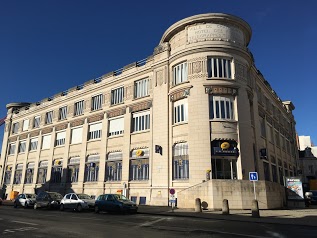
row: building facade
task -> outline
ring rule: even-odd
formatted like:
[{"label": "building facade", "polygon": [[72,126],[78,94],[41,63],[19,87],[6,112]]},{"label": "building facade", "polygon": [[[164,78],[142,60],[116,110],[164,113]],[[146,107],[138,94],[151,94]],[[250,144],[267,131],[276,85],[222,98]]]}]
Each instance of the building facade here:
[{"label": "building facade", "polygon": [[1,158],[2,173],[0,184],[4,186],[6,195],[11,191],[24,192],[33,192],[41,189],[58,191],[64,193],[69,191],[82,192],[96,196],[103,193],[122,193],[141,204],[168,205],[170,187],[177,192],[209,180],[248,180],[249,172],[258,171],[259,179],[281,183],[283,176],[295,176],[298,157],[295,144],[295,122],[292,112],[295,106],[289,101],[281,101],[267,81],[256,67],[248,45],[251,38],[251,28],[246,22],[235,16],[217,13],[196,15],[179,21],[166,30],[154,52],[145,60],[129,64],[121,69],[107,74],[35,103],[12,103],[7,105],[7,114]]}]

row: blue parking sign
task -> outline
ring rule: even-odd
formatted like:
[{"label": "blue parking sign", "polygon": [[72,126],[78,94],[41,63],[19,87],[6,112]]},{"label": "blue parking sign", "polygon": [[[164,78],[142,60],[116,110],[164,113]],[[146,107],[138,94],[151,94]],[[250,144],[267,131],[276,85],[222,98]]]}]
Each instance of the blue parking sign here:
[{"label": "blue parking sign", "polygon": [[249,172],[249,180],[252,181],[258,181],[258,173],[256,172]]}]

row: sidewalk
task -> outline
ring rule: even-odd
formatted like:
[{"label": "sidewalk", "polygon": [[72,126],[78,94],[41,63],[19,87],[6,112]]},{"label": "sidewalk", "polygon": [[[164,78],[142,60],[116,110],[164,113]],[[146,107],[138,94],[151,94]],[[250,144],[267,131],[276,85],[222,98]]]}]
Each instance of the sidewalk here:
[{"label": "sidewalk", "polygon": [[195,212],[194,209],[187,209],[177,208],[172,211],[171,207],[145,206],[147,205],[141,206],[140,204],[139,208],[138,213],[145,214],[170,216],[191,217],[206,219],[227,220],[245,222],[270,223],[271,224],[297,225],[308,226],[313,226],[317,227],[317,206],[312,206],[308,208],[300,209],[292,209],[270,210],[260,210],[260,218],[253,218],[251,215],[251,210],[230,210],[230,215],[222,215],[221,211],[204,210],[200,213]]}]

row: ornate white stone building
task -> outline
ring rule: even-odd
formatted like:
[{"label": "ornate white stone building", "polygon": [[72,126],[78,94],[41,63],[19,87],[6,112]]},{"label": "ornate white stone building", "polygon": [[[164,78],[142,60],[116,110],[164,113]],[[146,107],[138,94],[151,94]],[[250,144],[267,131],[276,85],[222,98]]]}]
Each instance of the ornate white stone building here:
[{"label": "ornate white stone building", "polygon": [[284,175],[291,176],[295,174],[298,157],[295,144],[295,122],[292,112],[295,106],[289,101],[282,101],[254,64],[253,56],[247,47],[251,37],[251,28],[245,21],[232,15],[213,13],[193,16],[179,21],[166,30],[154,52],[145,60],[130,64],[120,69],[35,103],[12,103],[7,105],[8,110],[0,163],[2,167],[0,185],[4,185],[6,195],[12,191],[23,192],[33,192],[41,189],[58,191],[65,193],[71,190],[97,196],[103,193],[114,193],[121,192],[141,204],[168,205],[169,189],[174,188],[177,193],[202,184],[220,180],[230,183],[234,180],[248,182],[250,171],[258,171],[260,180],[281,183]]}]

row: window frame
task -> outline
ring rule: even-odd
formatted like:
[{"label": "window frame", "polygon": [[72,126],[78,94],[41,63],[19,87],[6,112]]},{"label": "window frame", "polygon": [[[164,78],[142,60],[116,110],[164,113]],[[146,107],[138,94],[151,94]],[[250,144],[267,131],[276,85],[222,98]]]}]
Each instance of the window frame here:
[{"label": "window frame", "polygon": [[208,78],[217,79],[233,79],[233,68],[232,70],[233,64],[233,60],[227,57],[225,57],[209,56],[207,60],[207,68]]},{"label": "window frame", "polygon": [[68,107],[66,106],[62,106],[64,107],[60,107],[59,110],[59,116],[58,120],[60,121],[65,120],[67,119],[68,109]]},{"label": "window frame", "polygon": [[132,113],[132,118],[131,129],[132,133],[140,132],[145,131],[149,131],[151,128],[151,117],[150,110],[146,109],[148,110],[146,110],[135,112]]},{"label": "window frame", "polygon": [[172,71],[173,79],[172,77],[172,82],[173,86],[175,86],[183,83],[188,81],[188,66],[187,61],[185,61],[180,63],[179,63],[173,66]]},{"label": "window frame", "polygon": [[111,94],[110,104],[112,105],[116,105],[124,103],[124,86],[121,86],[111,89],[111,93],[110,96]]},{"label": "window frame", "polygon": [[149,77],[148,77],[134,81],[134,99],[142,98],[148,96],[149,94]]},{"label": "window frame", "polygon": [[79,116],[84,114],[85,105],[85,101],[83,100],[81,100],[74,103],[74,116]]},{"label": "window frame", "polygon": [[235,119],[235,107],[234,109],[235,102],[235,98],[234,96],[224,95],[210,95],[209,98],[209,119],[212,120],[227,120],[234,121]]}]

